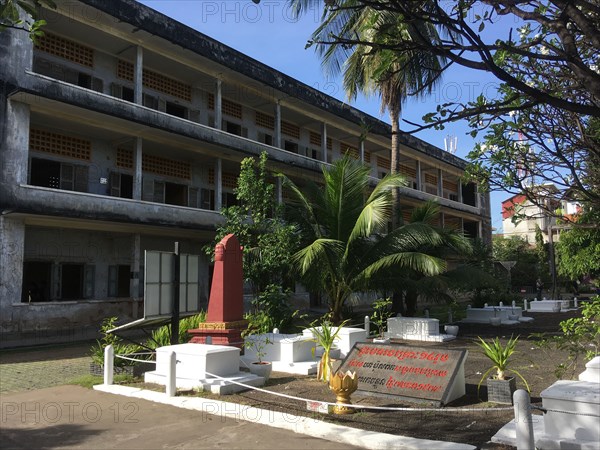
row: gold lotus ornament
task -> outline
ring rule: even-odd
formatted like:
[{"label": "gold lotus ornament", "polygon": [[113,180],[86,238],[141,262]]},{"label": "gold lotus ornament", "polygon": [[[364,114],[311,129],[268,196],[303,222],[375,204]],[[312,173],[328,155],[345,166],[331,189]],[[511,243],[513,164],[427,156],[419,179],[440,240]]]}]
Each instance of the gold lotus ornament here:
[{"label": "gold lotus ornament", "polygon": [[333,410],[334,414],[353,414],[356,410],[353,408],[342,405],[344,404],[351,404],[350,398],[351,394],[357,390],[358,384],[358,378],[356,372],[348,371],[344,373],[339,371],[329,377],[329,387],[336,395],[336,404]]}]

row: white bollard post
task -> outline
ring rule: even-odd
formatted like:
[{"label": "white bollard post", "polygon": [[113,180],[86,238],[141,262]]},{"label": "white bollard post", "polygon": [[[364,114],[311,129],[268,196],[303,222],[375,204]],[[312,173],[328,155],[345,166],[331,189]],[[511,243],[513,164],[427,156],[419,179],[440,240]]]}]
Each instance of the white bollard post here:
[{"label": "white bollard post", "polygon": [[499,307],[503,307],[504,306],[502,301],[499,302]]},{"label": "white bollard post", "polygon": [[528,310],[528,300],[526,299],[524,299],[524,306],[523,310],[526,311]]},{"label": "white bollard post", "polygon": [[516,302],[514,299],[512,302],[512,308],[515,308],[516,306]]},{"label": "white bollard post", "polygon": [[273,334],[276,335],[276,334],[280,334],[280,332],[278,328],[274,328],[273,330]]},{"label": "white bollard post", "polygon": [[425,308],[424,313],[425,318],[430,318],[430,310],[427,308]]},{"label": "white bollard post", "polygon": [[364,319],[364,327],[366,332],[366,336],[369,337],[370,335],[370,318],[367,314]]},{"label": "white bollard post", "polygon": [[166,394],[170,397],[174,397],[176,393],[176,352],[170,351],[168,355],[168,368],[166,384]]},{"label": "white bollard post", "polygon": [[484,303],[484,308],[487,308],[488,307],[488,303]]},{"label": "white bollard post", "polygon": [[112,345],[107,345],[104,350],[104,385],[112,385],[114,377],[114,349]]},{"label": "white bollard post", "polygon": [[533,425],[531,412],[530,397],[527,391],[520,389],[513,394],[513,400],[515,416],[516,430],[516,443],[517,450],[535,450],[534,442]]},{"label": "white bollard post", "polygon": [[578,308],[578,301],[577,297],[574,297],[574,308]]},{"label": "white bollard post", "polygon": [[448,309],[448,323],[453,323],[453,313],[451,309]]},{"label": "white bollard post", "polygon": [[472,307],[471,303],[470,305],[469,303],[467,306],[467,309],[471,309]]},{"label": "white bollard post", "polygon": [[212,336],[207,336],[205,339],[205,344],[208,345],[212,345]]}]

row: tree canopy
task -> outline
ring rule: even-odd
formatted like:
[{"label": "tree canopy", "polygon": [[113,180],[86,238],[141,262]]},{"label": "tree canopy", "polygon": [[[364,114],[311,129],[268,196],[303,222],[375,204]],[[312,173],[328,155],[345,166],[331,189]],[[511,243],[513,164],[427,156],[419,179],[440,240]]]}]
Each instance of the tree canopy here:
[{"label": "tree canopy", "polygon": [[[600,74],[598,56],[600,52],[600,3],[596,0],[513,0],[405,1],[383,0],[334,0],[323,3],[317,0],[290,0],[299,13],[312,4],[324,4],[323,23],[334,17],[352,17],[367,7],[376,10],[382,15],[390,15],[413,31],[409,40],[400,33],[393,39],[386,39],[387,29],[374,24],[370,33],[356,33],[350,20],[342,19],[310,41],[309,45],[371,46],[371,54],[387,52],[425,52],[449,60],[451,65],[459,65],[474,71],[491,73],[499,82],[498,91],[466,101],[440,104],[419,123],[413,123],[413,132],[428,128],[442,129],[449,122],[465,119],[471,124],[473,137],[484,132],[484,138],[467,157],[472,161],[468,174],[482,185],[512,193],[525,193],[532,202],[543,208],[552,202],[539,202],[534,185],[550,181],[560,187],[556,197],[560,197],[568,190],[579,200],[596,208],[600,207],[600,192],[597,185],[590,183],[593,167],[589,162],[600,158],[600,137],[597,121],[600,117]],[[419,32],[415,24],[430,24],[436,28],[441,39],[433,41]]]},{"label": "tree canopy", "polygon": [[33,40],[43,35],[42,27],[46,24],[45,20],[37,19],[39,7],[44,6],[52,8],[56,8],[55,3],[51,0],[2,0],[0,3],[0,32],[7,29],[15,29],[25,31],[29,33],[29,37]]}]

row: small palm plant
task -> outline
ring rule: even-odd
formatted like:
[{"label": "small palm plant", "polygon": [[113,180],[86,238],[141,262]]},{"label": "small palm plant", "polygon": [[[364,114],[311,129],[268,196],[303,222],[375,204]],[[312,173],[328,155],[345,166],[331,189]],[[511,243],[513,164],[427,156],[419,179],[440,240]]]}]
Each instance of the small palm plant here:
[{"label": "small palm plant", "polygon": [[320,322],[320,324],[313,322],[310,329],[313,335],[313,341],[324,349],[323,355],[321,357],[317,370],[317,379],[325,382],[329,382],[330,375],[332,370],[332,366],[330,352],[339,333],[342,327],[347,324],[348,320],[344,321],[337,327],[333,325],[329,320],[325,319]]},{"label": "small palm plant", "polygon": [[489,358],[493,364],[483,375],[478,385],[478,391],[484,379],[495,369],[496,371],[495,379],[502,380],[506,380],[506,372],[509,370],[520,378],[524,383],[528,391],[530,391],[530,387],[524,377],[515,369],[508,369],[512,355],[515,351],[518,340],[518,336],[513,339],[512,335],[504,347],[498,337],[494,338],[491,343],[487,342],[478,336],[479,342],[476,344],[483,350],[483,354]]}]

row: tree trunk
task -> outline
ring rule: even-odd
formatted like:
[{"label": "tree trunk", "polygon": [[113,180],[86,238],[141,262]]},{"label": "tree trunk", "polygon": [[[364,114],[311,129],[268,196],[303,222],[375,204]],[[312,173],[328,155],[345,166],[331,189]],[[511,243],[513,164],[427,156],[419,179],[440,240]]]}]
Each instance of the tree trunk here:
[{"label": "tree trunk", "polygon": [[[390,105],[389,110],[392,131],[391,142],[391,162],[390,173],[395,174],[400,173],[400,143],[399,136],[400,126],[399,122],[400,116],[400,105]],[[393,210],[392,223],[392,228],[394,229],[398,227],[399,222],[400,188],[395,188],[392,192],[392,206]]]},{"label": "tree trunk", "polygon": [[404,293],[395,291],[392,295],[392,308],[391,308],[394,315],[401,314],[403,317],[405,314],[404,301],[403,294]]}]

